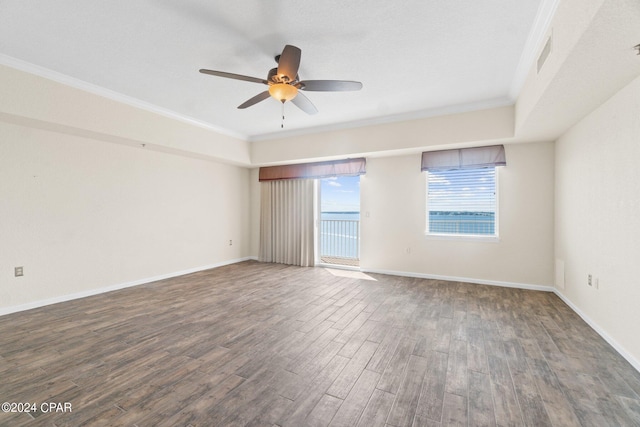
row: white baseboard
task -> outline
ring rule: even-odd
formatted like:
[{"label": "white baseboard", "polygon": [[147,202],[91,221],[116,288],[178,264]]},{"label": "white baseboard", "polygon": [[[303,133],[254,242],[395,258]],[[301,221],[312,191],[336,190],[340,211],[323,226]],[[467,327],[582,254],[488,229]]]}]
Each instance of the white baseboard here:
[{"label": "white baseboard", "polygon": [[606,341],[640,373],[640,362],[627,352],[626,349],[610,336],[609,336],[607,332],[591,319],[565,296],[558,290],[554,288],[554,293],[561,299],[577,314],[593,329]]},{"label": "white baseboard", "polygon": [[109,286],[55,297],[31,302],[15,306],[4,307],[0,307],[0,316],[45,306],[86,297],[135,286],[148,283],[201,271],[250,260],[254,260],[258,257],[242,257],[244,258],[235,259],[207,265],[170,273]]},{"label": "white baseboard", "polygon": [[343,265],[331,264],[319,262],[315,264],[315,267],[344,270],[353,271],[364,271],[359,268],[359,267]]},{"label": "white baseboard", "polygon": [[519,283],[470,278],[462,277],[446,276],[409,272],[389,270],[371,269],[364,268],[360,270],[366,273],[373,273],[409,277],[448,281],[472,283],[477,284],[496,286],[550,292],[554,292],[554,286],[536,285]]}]

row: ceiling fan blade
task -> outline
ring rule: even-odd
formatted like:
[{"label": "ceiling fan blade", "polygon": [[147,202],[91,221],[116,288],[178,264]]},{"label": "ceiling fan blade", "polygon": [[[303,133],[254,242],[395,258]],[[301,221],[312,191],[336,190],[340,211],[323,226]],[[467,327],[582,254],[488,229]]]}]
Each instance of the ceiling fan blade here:
[{"label": "ceiling fan blade", "polygon": [[242,75],[231,73],[219,71],[204,69],[199,70],[200,73],[212,75],[227,78],[246,81],[250,82],[261,83],[267,85],[268,83],[266,80],[258,78]]},{"label": "ceiling fan blade", "polygon": [[242,104],[237,107],[239,109],[243,109],[247,108],[264,100],[270,97],[269,91],[264,91],[246,101]]},{"label": "ceiling fan blade", "polygon": [[360,90],[363,86],[361,82],[353,81],[331,80],[308,80],[299,82],[301,90],[310,91],[355,91]]},{"label": "ceiling fan blade", "polygon": [[283,50],[280,56],[278,64],[278,75],[283,75],[288,77],[289,81],[294,81],[297,75],[300,63],[301,55],[301,51],[298,47],[290,45],[286,45]]},{"label": "ceiling fan blade", "polygon": [[295,98],[293,98],[291,102],[303,111],[308,114],[312,115],[317,113],[318,111],[311,101],[305,96],[301,93],[299,91]]}]

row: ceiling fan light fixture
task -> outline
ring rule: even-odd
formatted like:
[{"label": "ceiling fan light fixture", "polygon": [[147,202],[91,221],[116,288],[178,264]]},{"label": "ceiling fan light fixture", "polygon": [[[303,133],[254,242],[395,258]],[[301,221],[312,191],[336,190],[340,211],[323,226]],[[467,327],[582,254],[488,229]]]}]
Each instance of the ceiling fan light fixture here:
[{"label": "ceiling fan light fixture", "polygon": [[283,102],[290,101],[295,98],[298,92],[298,88],[290,84],[282,83],[277,83],[269,86],[269,94],[278,101]]},{"label": "ceiling fan light fixture", "polygon": [[276,56],[277,68],[273,68],[269,71],[266,79],[226,72],[206,69],[199,69],[200,73],[237,80],[262,84],[268,86],[268,90],[263,91],[239,105],[237,109],[245,109],[265,100],[271,97],[281,102],[284,111],[284,102],[294,100],[293,104],[301,110],[310,115],[318,113],[318,111],[311,101],[301,93],[297,98],[298,90],[326,92],[356,91],[362,88],[362,82],[341,80],[300,80],[298,73],[301,55],[301,51],[298,47],[291,45],[285,45],[281,55]]}]

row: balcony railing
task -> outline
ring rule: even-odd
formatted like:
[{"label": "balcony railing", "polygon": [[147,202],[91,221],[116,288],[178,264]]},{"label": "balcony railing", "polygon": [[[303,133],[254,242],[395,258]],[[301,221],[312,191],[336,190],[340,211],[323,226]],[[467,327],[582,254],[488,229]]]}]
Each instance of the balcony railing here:
[{"label": "balcony railing", "polygon": [[429,233],[457,234],[489,235],[495,234],[495,224],[493,220],[437,220],[431,219],[429,222]]},{"label": "balcony railing", "polygon": [[347,265],[358,266],[359,262],[359,237],[360,233],[359,224],[360,220],[320,220],[320,258],[322,262]]}]

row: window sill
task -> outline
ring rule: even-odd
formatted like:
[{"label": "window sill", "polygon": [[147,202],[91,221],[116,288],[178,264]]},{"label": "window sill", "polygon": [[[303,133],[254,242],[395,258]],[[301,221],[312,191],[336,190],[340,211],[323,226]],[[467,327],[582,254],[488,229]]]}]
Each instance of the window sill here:
[{"label": "window sill", "polygon": [[458,241],[473,242],[477,242],[500,243],[500,237],[495,235],[488,236],[484,235],[453,234],[447,234],[431,233],[425,232],[425,238],[432,240],[445,240]]}]

